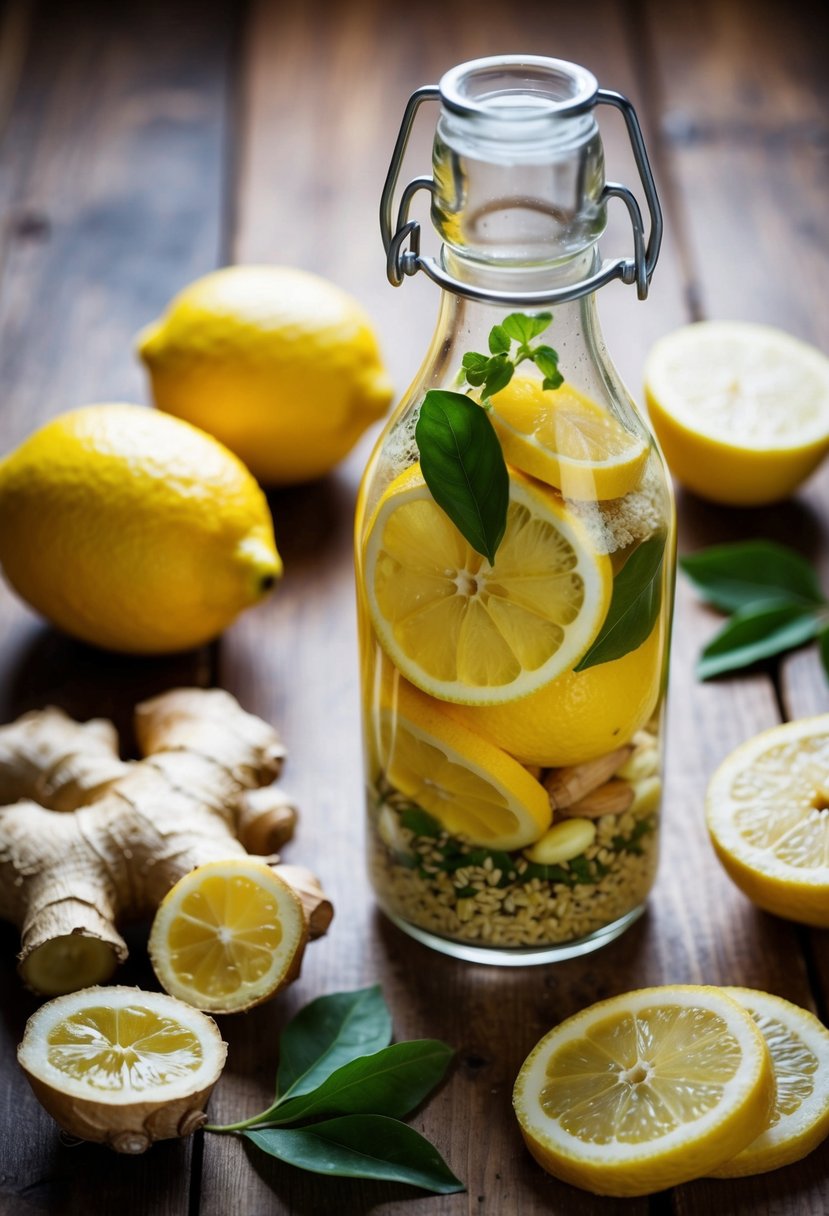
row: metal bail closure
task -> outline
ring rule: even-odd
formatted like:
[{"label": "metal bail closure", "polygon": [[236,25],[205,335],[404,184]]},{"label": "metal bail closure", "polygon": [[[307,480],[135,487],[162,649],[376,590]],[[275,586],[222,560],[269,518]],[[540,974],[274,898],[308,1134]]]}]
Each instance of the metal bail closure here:
[{"label": "metal bail closure", "polygon": [[447,73],[440,84],[416,89],[407,103],[381,196],[380,221],[389,281],[396,287],[420,269],[441,287],[473,300],[524,307],[569,301],[591,293],[615,278],[636,286],[638,299],[646,299],[661,245],[663,222],[657,192],[638,118],[631,102],[619,93],[598,88],[583,90],[571,101],[556,104],[556,113],[564,118],[586,113],[603,103],[619,110],[624,118],[648,209],[650,226],[647,235],[639,203],[627,185],[608,182],[603,188],[600,202],[619,198],[627,208],[633,232],[633,258],[604,259],[597,271],[580,282],[538,292],[499,292],[455,279],[435,259],[420,254],[420,223],[408,218],[412,200],[419,190],[435,191],[433,177],[416,177],[403,189],[394,223],[394,198],[404,155],[418,110],[424,101],[437,100],[450,109],[457,110],[456,84],[464,69],[529,65],[542,70],[546,67],[557,74],[568,73],[582,80],[590,74],[570,63],[534,56],[519,57],[503,56],[466,64]]}]

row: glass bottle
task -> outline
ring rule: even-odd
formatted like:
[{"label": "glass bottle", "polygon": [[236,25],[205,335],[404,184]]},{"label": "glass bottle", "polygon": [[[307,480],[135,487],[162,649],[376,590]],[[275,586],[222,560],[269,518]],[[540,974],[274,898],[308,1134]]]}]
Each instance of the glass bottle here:
[{"label": "glass bottle", "polygon": [[[384,192],[381,217],[391,282],[422,269],[444,288],[437,327],[425,360],[376,445],[363,479],[357,510],[355,541],[366,778],[369,872],[380,908],[407,933],[445,953],[474,961],[521,965],[578,955],[616,937],[642,913],[656,870],[662,767],[662,723],[674,575],[674,515],[669,483],[656,444],[608,357],[596,317],[595,289],[618,276],[646,295],[661,237],[661,216],[638,124],[629,101],[599,88],[590,73],[572,63],[532,56],[506,56],[464,63],[410,99]],[[648,244],[638,204],[626,187],[607,184],[595,107],[604,102],[623,111],[651,213]],[[440,100],[431,179],[419,178],[405,188],[394,230],[392,207],[399,167],[417,108],[428,97]],[[507,467],[481,479],[482,448],[448,424],[449,463],[438,461],[432,407],[449,401],[491,454],[494,435]],[[634,258],[601,262],[597,248],[611,197],[625,201],[634,231]],[[420,255],[418,224],[407,217],[412,197],[421,187],[431,190],[431,217],[442,242],[439,261]],[[509,485],[505,521],[494,508]],[[500,517],[503,537],[493,552]]]}]

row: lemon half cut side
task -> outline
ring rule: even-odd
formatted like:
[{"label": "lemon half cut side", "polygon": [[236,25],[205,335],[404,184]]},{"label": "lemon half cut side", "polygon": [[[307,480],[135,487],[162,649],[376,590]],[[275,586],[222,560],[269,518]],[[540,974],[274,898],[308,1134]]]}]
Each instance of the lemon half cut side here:
[{"label": "lemon half cut side", "polygon": [[213,1019],[168,995],[122,986],[86,988],[51,1000],[30,1016],[17,1057],[39,1100],[65,1131],[80,1138],[107,1143],[120,1152],[141,1153],[155,1140],[189,1134],[203,1124],[206,1101],[225,1064],[226,1049]]},{"label": "lemon half cut side", "polygon": [[650,1194],[703,1175],[743,1150],[767,1125],[774,1097],[773,1065],[762,1035],[748,1012],[715,987],[675,986],[634,991],[598,1003],[565,1020],[538,1043],[521,1068],[512,1097],[522,1134],[534,1158],[554,1176],[600,1195],[631,1196]]},{"label": "lemon half cut side", "polygon": [[493,565],[473,549],[433,499],[416,465],[394,480],[380,502],[369,529],[365,547],[365,584],[370,614],[380,643],[393,663],[409,681],[436,698],[467,704],[493,704],[511,701],[535,691],[575,665],[596,637],[607,613],[612,589],[612,571],[608,556],[596,552],[586,529],[551,490],[510,469],[510,499],[506,530]]},{"label": "lemon half cut side", "polygon": [[150,958],[159,981],[169,993],[206,1011],[221,1013],[241,1011],[268,999],[296,977],[309,930],[299,897],[262,859],[240,857],[201,865],[179,880],[161,903],[154,918],[149,941]]},{"label": "lemon half cut side", "polygon": [[759,907],[781,917],[817,927],[829,928],[829,714],[784,723],[752,738],[731,753],[712,776],[706,796],[706,818],[710,837],[721,863],[736,885]]},{"label": "lemon half cut side", "polygon": [[773,327],[743,322],[711,321],[684,326],[656,342],[645,363],[645,394],[651,421],[672,472],[685,486],[706,499],[728,505],[758,505],[783,500],[814,470],[829,450],[829,359],[818,350]]}]

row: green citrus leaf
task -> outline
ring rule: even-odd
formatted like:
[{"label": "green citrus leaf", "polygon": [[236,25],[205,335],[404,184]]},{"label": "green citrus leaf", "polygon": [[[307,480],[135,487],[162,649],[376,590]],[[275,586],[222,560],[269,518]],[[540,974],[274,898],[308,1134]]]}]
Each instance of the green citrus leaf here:
[{"label": "green citrus leaf", "polygon": [[463,1184],[452,1173],[434,1146],[407,1125],[380,1115],[349,1115],[300,1129],[270,1129],[243,1133],[249,1141],[270,1155],[304,1170],[326,1175],[378,1179],[408,1184],[439,1194],[448,1194],[465,1190]]},{"label": "green citrus leaf", "polygon": [[715,546],[681,557],[679,564],[705,600],[725,611],[735,611],[755,602],[776,599],[813,605],[826,603],[815,572],[806,559],[788,547],[766,540],[754,540]]},{"label": "green citrus leaf", "polygon": [[439,1041],[427,1039],[409,1041],[391,1045],[371,1055],[362,1056],[345,1064],[330,1075],[312,1092],[282,1102],[262,1119],[263,1124],[279,1125],[321,1116],[365,1113],[402,1117],[417,1107],[442,1079],[454,1053],[447,1045]]},{"label": "green citrus leaf", "polygon": [[313,1091],[329,1076],[343,1065],[362,1056],[379,1051],[390,1043],[392,1035],[391,1016],[378,984],[358,991],[331,994],[318,998],[302,1008],[281,1034],[277,1091],[282,1100]]},{"label": "green citrus leaf", "polygon": [[813,606],[788,602],[779,599],[751,604],[735,613],[703,651],[697,666],[697,675],[703,680],[748,666],[762,659],[770,657],[804,644],[818,635],[822,624]]},{"label": "green citrus leaf", "polygon": [[423,476],[434,499],[474,549],[488,558],[491,565],[505,531],[509,494],[509,477],[497,435],[486,411],[465,395],[442,390],[430,390],[424,398],[415,432]]},{"label": "green citrus leaf", "polygon": [[593,666],[618,659],[638,648],[649,636],[655,624],[661,607],[663,566],[666,537],[663,532],[649,538],[634,551],[614,579],[611,603],[605,620],[598,636],[574,670],[578,672]]}]

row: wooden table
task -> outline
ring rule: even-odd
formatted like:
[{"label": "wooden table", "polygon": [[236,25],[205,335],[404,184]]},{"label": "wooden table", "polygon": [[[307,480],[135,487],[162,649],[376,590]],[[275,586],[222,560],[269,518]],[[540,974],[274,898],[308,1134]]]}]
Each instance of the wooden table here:
[{"label": "wooden table", "polygon": [[[431,7],[366,0],[327,6],[206,0],[126,3],[7,0],[0,8],[0,449],[9,449],[49,415],[90,400],[146,400],[146,387],[131,350],[133,336],[187,281],[225,261],[274,261],[322,272],[356,293],[373,315],[400,391],[425,349],[437,307],[437,288],[415,279],[396,292],[386,282],[375,211],[396,128],[409,92],[465,58],[520,49],[575,59],[634,100],[645,126],[666,211],[667,238],[648,304],[618,285],[601,292],[608,342],[635,394],[640,392],[642,358],[655,337],[692,318],[717,317],[767,321],[825,348],[829,345],[825,32],[792,2],[708,0],[673,6],[650,0],[482,5],[479,0],[446,0]],[[764,988],[826,1014],[829,971],[828,937],[761,914],[725,879],[707,842],[700,815],[705,778],[731,747],[781,719],[825,711],[829,698],[813,647],[750,675],[701,686],[693,679],[693,658],[718,623],[679,583],[672,675],[664,854],[649,914],[620,940],[596,954],[555,966],[503,971],[451,962],[407,940],[375,912],[362,873],[361,777],[350,533],[355,488],[372,439],[368,438],[326,482],[271,496],[287,577],[271,599],[245,616],[211,649],[167,661],[124,660],[93,652],[55,635],[4,591],[0,600],[0,694],[3,718],[54,701],[78,716],[113,715],[126,730],[132,702],[176,683],[220,684],[281,728],[291,754],[285,780],[304,812],[289,858],[314,865],[335,897],[337,916],[330,935],[309,950],[302,980],[273,1004],[221,1024],[230,1046],[229,1065],[211,1104],[216,1122],[261,1110],[271,1095],[278,1031],[301,1004],[320,994],[381,981],[400,1037],[441,1036],[458,1050],[453,1076],[413,1123],[436,1141],[469,1193],[440,1199],[398,1186],[320,1179],[248,1154],[236,1140],[212,1136],[159,1145],[144,1158],[126,1159],[92,1146],[66,1147],[15,1067],[14,1047],[35,1004],[14,974],[15,932],[2,927],[0,1213],[32,1213],[350,1216],[362,1212],[528,1216],[535,1213],[825,1213],[829,1208],[829,1145],[782,1172],[738,1182],[698,1182],[648,1200],[616,1202],[574,1191],[543,1174],[523,1149],[510,1109],[511,1082],[530,1045],[559,1019],[603,996],[662,981],[728,983]],[[824,471],[790,503],[770,511],[726,511],[679,494],[682,548],[751,535],[791,541],[828,572],[829,480]],[[611,177],[634,183],[621,127],[610,113],[604,125]],[[121,980],[152,985],[139,929]],[[409,176],[428,171],[429,121],[422,122],[407,160]],[[619,252],[623,225],[605,247]]]}]

